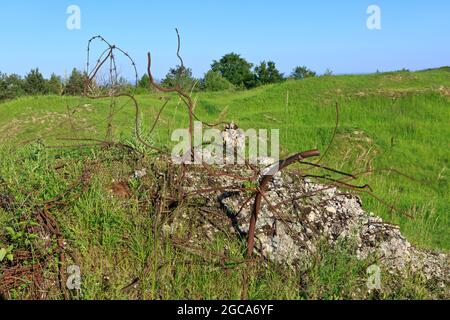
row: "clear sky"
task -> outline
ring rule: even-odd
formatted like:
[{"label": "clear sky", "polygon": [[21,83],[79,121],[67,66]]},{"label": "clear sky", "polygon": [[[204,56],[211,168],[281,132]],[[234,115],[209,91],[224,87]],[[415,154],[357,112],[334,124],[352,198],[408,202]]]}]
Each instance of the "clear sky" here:
[{"label": "clear sky", "polygon": [[[364,73],[405,68],[413,70],[450,65],[450,1],[446,0],[284,0],[273,1],[233,0],[219,1],[211,0],[173,1],[135,0],[122,1],[104,0],[41,0],[0,0],[0,72],[24,74],[36,66],[47,76],[52,72],[62,75],[73,67],[84,68],[86,59],[86,43],[91,36],[99,34],[128,51],[136,60],[140,73],[145,72],[147,51],[152,50],[155,77],[161,78],[177,62],[175,26],[180,29],[183,44],[182,53],[186,65],[192,68],[195,76],[202,76],[208,69],[212,61],[229,52],[237,52],[253,63],[272,59],[283,73],[289,73],[297,65],[305,65],[320,73],[329,68],[335,73]],[[78,5],[81,10],[81,30],[68,30],[65,23],[69,16],[66,12],[68,5]],[[381,30],[369,30],[366,25],[368,5],[379,5],[381,12]],[[129,67],[121,63],[120,68],[125,77],[130,77]]]}]

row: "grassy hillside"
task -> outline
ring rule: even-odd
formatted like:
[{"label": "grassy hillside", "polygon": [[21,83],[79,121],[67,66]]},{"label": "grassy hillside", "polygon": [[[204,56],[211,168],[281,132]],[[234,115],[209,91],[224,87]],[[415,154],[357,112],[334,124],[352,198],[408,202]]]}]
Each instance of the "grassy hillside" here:
[{"label": "grassy hillside", "polygon": [[[358,183],[362,184],[369,183],[379,197],[403,211],[415,216],[414,220],[407,219],[369,196],[362,195],[366,208],[391,222],[400,224],[403,232],[410,241],[424,247],[450,249],[449,184],[448,180],[450,99],[450,67],[436,70],[344,76],[322,77],[267,86],[243,92],[198,93],[194,95],[197,102],[195,112],[203,121],[212,122],[219,120],[236,121],[241,128],[279,128],[283,154],[315,148],[327,149],[335,124],[335,102],[340,104],[340,124],[335,141],[323,163],[330,167],[354,173],[394,167],[421,182],[415,182],[389,171],[374,172],[361,178]],[[0,144],[17,146],[40,139],[47,145],[55,146],[75,144],[62,138],[104,139],[107,128],[108,119],[112,119],[114,137],[120,141],[132,141],[134,129],[134,107],[128,99],[118,99],[111,114],[110,99],[92,100],[70,97],[28,97],[0,104]],[[156,145],[163,146],[168,144],[172,129],[187,127],[186,107],[173,95],[150,139]],[[141,110],[141,128],[144,136],[161,106],[160,93],[137,96]]]},{"label": "grassy hillside", "polygon": [[[366,286],[367,268],[374,263],[373,258],[359,261],[354,254],[355,246],[350,242],[343,242],[333,249],[325,244],[298,270],[274,263],[265,263],[259,259],[247,265],[240,263],[246,251],[246,244],[233,234],[219,234],[214,240],[175,242],[190,238],[189,226],[181,226],[170,236],[162,224],[182,214],[189,216],[194,229],[204,226],[205,216],[201,214],[199,199],[187,199],[171,210],[168,204],[173,186],[168,176],[168,163],[151,157],[142,157],[119,148],[84,150],[50,150],[37,143],[19,148],[1,148],[0,153],[0,227],[0,249],[13,244],[12,262],[5,260],[0,263],[0,298],[21,299],[242,299],[244,290],[248,299],[447,299],[439,288],[431,286],[420,273],[405,270],[409,276],[406,280],[393,275],[383,269],[382,292],[370,291]],[[73,272],[66,268],[72,265],[80,266],[81,290],[68,291],[65,287],[66,281]],[[142,179],[129,179],[130,172],[141,167],[153,169]],[[124,192],[119,181],[129,181],[129,189]],[[64,247],[65,259],[61,255],[60,246]]]},{"label": "grassy hillside", "polygon": [[[83,274],[81,291],[71,298],[93,299],[238,299],[242,296],[244,274],[248,281],[248,298],[253,299],[395,299],[435,297],[433,290],[427,287],[420,275],[414,274],[404,283],[384,272],[382,296],[367,291],[365,283],[368,261],[360,261],[350,254],[351,244],[336,249],[322,248],[308,270],[291,271],[274,264],[255,266],[247,270],[241,265],[224,267],[222,259],[197,255],[178,248],[160,234],[162,208],[157,208],[158,197],[170,193],[171,185],[160,176],[168,166],[152,156],[140,158],[119,149],[44,148],[85,144],[104,139],[110,122],[115,140],[132,144],[142,150],[134,135],[135,109],[128,99],[118,99],[112,109],[110,99],[92,100],[73,97],[46,96],[22,98],[0,104],[0,251],[12,242],[14,262],[0,263],[0,274],[16,271],[7,279],[17,279],[33,272],[46,276],[37,283],[45,289],[44,297],[58,299],[64,296],[56,287],[59,272],[50,266],[66,266],[69,260],[80,266]],[[422,247],[450,250],[449,183],[448,179],[450,99],[450,69],[351,76],[334,76],[287,82],[242,92],[195,93],[197,115],[206,122],[235,121],[242,128],[279,128],[283,155],[314,148],[325,150],[330,142],[336,121],[335,102],[339,103],[340,123],[336,137],[323,164],[353,173],[372,171],[354,183],[363,185],[369,183],[379,198],[416,218],[411,221],[368,195],[362,194],[365,208],[400,226],[403,234],[412,242]],[[160,94],[138,95],[142,136],[156,146],[169,146],[172,129],[187,127],[186,109],[173,95],[152,135],[148,131],[162,103]],[[206,246],[212,252],[221,252],[227,248],[228,256],[241,259],[246,245],[236,239],[218,239]],[[0,289],[10,286],[9,298],[36,298],[43,292],[40,286],[30,295],[36,282],[27,280],[18,284],[2,283]],[[64,261],[58,252],[61,243],[46,234],[35,222],[56,228],[48,214],[54,217],[61,230],[54,231],[73,255]],[[128,181],[130,172],[142,167],[155,169],[142,180],[129,180],[129,190],[121,190],[120,181]],[[187,203],[175,210],[195,216],[194,207]],[[396,168],[417,180],[412,181],[391,171],[381,169]],[[30,266],[35,262],[45,269],[40,273]],[[36,247],[36,235],[41,238],[44,244]]]}]

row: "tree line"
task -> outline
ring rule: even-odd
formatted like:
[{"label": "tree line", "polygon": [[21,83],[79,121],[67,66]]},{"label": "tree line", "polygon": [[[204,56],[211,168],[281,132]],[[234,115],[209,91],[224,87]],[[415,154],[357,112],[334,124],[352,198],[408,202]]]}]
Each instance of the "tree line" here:
[{"label": "tree line", "polygon": [[[195,79],[190,68],[179,66],[170,69],[168,73],[160,82],[163,87],[173,87],[177,84],[185,90],[206,91],[245,90],[268,84],[279,83],[288,79],[295,79],[299,80],[317,76],[315,72],[304,66],[297,66],[288,77],[277,69],[276,64],[272,61],[264,61],[257,65],[254,65],[235,53],[230,53],[225,55],[219,60],[212,63],[209,71],[200,79]],[[45,79],[38,69],[33,69],[24,77],[14,74],[8,75],[0,72],[0,101],[8,100],[27,95],[33,96],[40,95],[81,95],[84,89],[85,73],[74,68],[69,77],[63,78],[55,74],[51,75],[49,79]],[[142,92],[150,88],[148,75],[144,75],[137,83],[137,87],[142,90],[134,89],[130,83],[121,78],[119,84],[125,90]],[[331,75],[331,71],[327,71],[325,75]]]},{"label": "tree line", "polygon": [[[302,80],[303,79],[317,76],[317,73],[304,66],[298,66],[294,68],[290,75],[286,76],[277,69],[275,62],[271,61],[263,61],[256,65],[252,64],[236,53],[230,53],[225,55],[218,61],[214,60],[209,71],[204,76],[202,79],[195,79],[190,68],[179,66],[170,69],[169,72],[161,82],[161,86],[172,87],[177,83],[183,88],[193,88],[198,91],[209,91],[240,90],[250,89],[264,85],[283,82],[288,79]],[[149,88],[148,76],[144,75],[138,83],[138,87],[145,88]],[[327,70],[325,75],[332,75],[331,71]]]},{"label": "tree line", "polygon": [[63,80],[62,77],[52,74],[49,79],[45,79],[41,72],[37,68],[32,70],[23,78],[16,74],[7,75],[7,74],[0,72],[0,101],[13,99],[22,96],[28,95],[32,96],[53,94],[51,95],[79,95],[83,92],[85,75],[76,69],[73,69],[72,73],[67,79]]}]

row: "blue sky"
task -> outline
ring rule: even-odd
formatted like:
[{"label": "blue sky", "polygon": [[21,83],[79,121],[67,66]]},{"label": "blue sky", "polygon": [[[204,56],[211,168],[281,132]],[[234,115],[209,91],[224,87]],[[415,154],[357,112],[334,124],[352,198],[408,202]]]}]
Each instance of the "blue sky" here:
[{"label": "blue sky", "polygon": [[[254,64],[263,60],[274,60],[281,72],[288,73],[297,65],[306,65],[320,73],[329,68],[335,73],[364,73],[408,68],[413,70],[450,65],[450,0],[348,0],[344,1],[324,0],[247,1],[227,0],[168,1],[138,0],[119,1],[57,0],[17,0],[1,2],[0,7],[0,72],[24,74],[36,66],[47,76],[52,72],[63,75],[74,67],[84,68],[86,59],[86,43],[91,36],[99,34],[128,51],[136,60],[140,73],[145,72],[147,51],[151,50],[153,57],[153,67],[156,77],[161,78],[170,67],[177,63],[175,26],[181,30],[183,45],[182,52],[186,65],[192,68],[195,76],[202,76],[208,69],[212,61],[231,51],[239,53]],[[66,29],[67,7],[72,4],[81,7],[81,30],[70,30]],[[369,30],[366,26],[368,5],[377,4],[381,9],[381,30]],[[124,61],[120,66],[121,72],[128,78],[131,74]]]}]

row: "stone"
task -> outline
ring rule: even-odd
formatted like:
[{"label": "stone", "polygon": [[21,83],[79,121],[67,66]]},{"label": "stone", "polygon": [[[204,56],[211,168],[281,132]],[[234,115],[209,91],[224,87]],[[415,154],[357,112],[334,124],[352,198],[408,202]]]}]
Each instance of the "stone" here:
[{"label": "stone", "polygon": [[[263,200],[256,227],[255,255],[261,253],[266,258],[275,262],[293,266],[316,251],[320,240],[325,240],[332,247],[343,239],[351,239],[356,242],[355,256],[361,259],[376,256],[384,256],[379,262],[395,274],[403,274],[407,267],[422,272],[426,278],[437,282],[439,286],[449,287],[450,262],[447,254],[430,252],[413,246],[403,237],[398,227],[384,223],[382,219],[363,209],[361,199],[354,195],[339,193],[336,188],[324,190],[325,186],[304,178],[293,172],[283,171],[269,185],[269,191],[265,197],[274,205],[285,202],[282,210],[275,211]],[[218,191],[202,196],[208,198],[208,207],[222,210],[225,218],[237,235],[245,235],[248,231],[253,201],[242,208],[244,201],[248,198],[248,194],[239,191],[229,192]],[[190,184],[186,185],[187,191],[204,188],[213,181],[213,185],[232,186],[236,181],[226,176],[209,177],[200,171],[188,172]],[[241,176],[251,176],[251,172],[246,166],[232,166],[226,171]],[[295,195],[304,195],[310,193],[310,197],[295,199]]]}]

